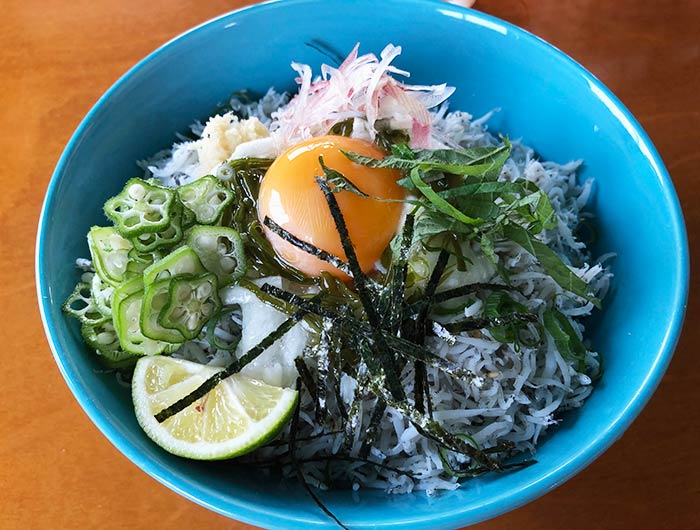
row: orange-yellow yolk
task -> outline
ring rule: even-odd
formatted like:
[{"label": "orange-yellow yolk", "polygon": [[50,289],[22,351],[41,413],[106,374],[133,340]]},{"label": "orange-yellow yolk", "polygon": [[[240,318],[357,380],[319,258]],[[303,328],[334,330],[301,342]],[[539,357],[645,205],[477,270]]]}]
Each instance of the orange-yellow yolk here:
[{"label": "orange-yellow yolk", "polygon": [[[307,140],[288,149],[270,166],[261,183],[258,202],[258,212],[261,223],[267,215],[283,228],[300,239],[345,260],[347,258],[326,201],[314,177],[325,175],[318,160],[321,155],[326,166],[340,172],[362,191],[372,197],[399,199],[404,197],[403,189],[395,182],[401,177],[397,170],[370,168],[350,161],[340,150],[352,152],[378,159],[384,158],[385,153],[367,141],[337,136],[326,136]],[[401,203],[390,203],[362,197],[352,192],[342,191],[334,194],[344,218],[362,270],[368,272],[372,270],[396,232],[403,209]],[[295,247],[267,229],[267,236],[277,254],[285,261],[308,276],[318,277],[324,270],[344,279],[348,277],[331,265]]]}]

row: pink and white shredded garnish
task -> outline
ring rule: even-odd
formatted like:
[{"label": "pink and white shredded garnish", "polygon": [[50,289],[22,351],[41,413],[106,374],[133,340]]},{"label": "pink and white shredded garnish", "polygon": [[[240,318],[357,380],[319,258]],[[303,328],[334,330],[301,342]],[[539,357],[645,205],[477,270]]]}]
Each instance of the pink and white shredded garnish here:
[{"label": "pink and white shredded garnish", "polygon": [[443,103],[454,91],[454,87],[449,87],[445,84],[428,86],[408,85],[397,81],[391,74],[409,77],[409,72],[401,70],[390,64],[401,52],[401,47],[388,44],[378,58],[373,54],[358,55],[359,43],[337,69],[323,63],[320,77],[313,79],[310,65],[292,63],[292,68],[298,72],[299,92],[284,108],[273,114],[271,128],[280,148],[286,148],[308,138],[327,134],[334,124],[353,118],[353,136],[373,141],[381,125],[393,130],[403,130],[409,134],[411,148],[434,148],[441,144],[433,138],[431,109]]}]

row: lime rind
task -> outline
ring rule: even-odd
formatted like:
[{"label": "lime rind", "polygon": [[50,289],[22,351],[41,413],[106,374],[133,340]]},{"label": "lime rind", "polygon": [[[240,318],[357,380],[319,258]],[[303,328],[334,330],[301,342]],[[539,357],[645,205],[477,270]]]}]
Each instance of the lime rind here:
[{"label": "lime rind", "polygon": [[[221,368],[202,365],[184,360],[159,356],[142,358],[137,362],[132,381],[132,396],[137,420],[147,436],[166,451],[182,457],[199,460],[218,460],[232,458],[243,455],[272,440],[288,422],[294,410],[298,397],[297,391],[285,388],[274,387],[239,374],[235,374],[224,380],[206,396],[160,424],[153,416],[162,409],[188,394]],[[265,402],[256,404],[256,394],[260,394]]]}]

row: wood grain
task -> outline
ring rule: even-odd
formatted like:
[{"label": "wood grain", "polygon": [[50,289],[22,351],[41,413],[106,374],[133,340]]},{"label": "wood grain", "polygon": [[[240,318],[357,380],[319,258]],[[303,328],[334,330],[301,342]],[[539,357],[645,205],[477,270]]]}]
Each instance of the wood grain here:
[{"label": "wood grain", "polygon": [[[178,496],[137,469],[100,434],[76,404],[55,366],[43,334],[36,303],[33,271],[35,230],[44,193],[55,164],[71,133],[94,102],[119,76],[148,52],[190,27],[246,3],[239,1],[151,0],[91,0],[3,0],[0,22],[0,144],[2,156],[0,209],[0,346],[4,362],[1,374],[3,401],[0,429],[0,528],[127,529],[252,528],[215,514]],[[700,37],[700,1],[678,0],[596,2],[592,0],[479,0],[475,7],[523,26],[569,53],[607,84],[638,117],[658,148],[672,176],[684,209],[693,261],[698,258],[700,219]],[[700,499],[700,460],[697,449],[700,427],[700,380],[698,278],[693,275],[685,329],[672,364],[653,399],[625,436],[587,470],[546,496],[522,508],[476,527],[482,530],[626,528],[681,529],[700,528],[696,504]]]}]

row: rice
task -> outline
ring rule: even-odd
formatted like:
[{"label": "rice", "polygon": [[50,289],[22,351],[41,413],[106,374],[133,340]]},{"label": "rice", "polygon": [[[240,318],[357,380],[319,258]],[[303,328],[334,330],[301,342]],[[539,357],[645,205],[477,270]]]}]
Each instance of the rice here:
[{"label": "rice", "polygon": [[[436,335],[426,338],[426,346],[474,375],[460,380],[448,376],[434,367],[427,367],[434,417],[447,431],[469,435],[483,450],[505,440],[512,443],[511,455],[533,454],[543,435],[561,420],[563,412],[581,406],[593,390],[593,381],[600,373],[600,357],[595,351],[586,351],[582,371],[574,361],[564,359],[549,336],[535,346],[502,344],[487,332],[451,334],[439,327],[455,317],[434,315]],[[356,412],[351,436],[339,431],[339,425],[331,417],[319,424],[314,417],[314,404],[309,392],[302,388],[298,438],[305,440],[296,446],[296,458],[304,463],[305,480],[320,487],[336,484],[382,489],[393,494],[421,490],[432,496],[437,490],[451,490],[460,486],[458,479],[447,474],[437,444],[420,434],[401,412],[388,405],[381,420],[379,432],[367,460],[380,463],[386,467],[368,465],[362,461],[345,461],[342,466],[327,467],[326,457],[344,452],[357,459],[362,447],[361,433],[368,429],[375,401],[356,379],[344,373],[340,383],[340,395],[346,407]],[[589,216],[583,211],[593,191],[592,180],[576,183],[581,160],[560,164],[539,159],[532,148],[516,141],[499,178],[505,181],[530,180],[547,193],[559,220],[557,228],[543,232],[540,237],[580,277],[589,283],[592,292],[602,298],[608,290],[611,274],[603,263],[609,256],[596,262],[575,235],[578,224]],[[534,257],[512,242],[498,243],[495,249],[520,294],[516,300],[541,318],[546,307],[553,306],[569,317],[578,334],[583,338],[585,329],[581,318],[592,312],[592,303],[569,295],[549,277]],[[491,113],[477,120],[464,111],[449,112],[446,103],[430,114],[434,135],[442,144],[456,148],[500,145],[499,140],[489,132],[487,123]],[[193,141],[184,140],[142,164],[147,176],[156,178],[168,186],[179,186],[197,177],[198,163]],[[227,106],[243,119],[256,118],[269,127],[275,128],[275,117],[283,114],[290,97],[271,89],[257,102],[233,97]],[[295,472],[287,460],[289,425],[275,444],[258,449],[248,460],[263,465],[278,463],[287,475]],[[176,355],[200,363],[223,365],[229,361],[231,353],[216,350],[200,339],[185,344]],[[407,395],[412,396],[414,377],[412,362],[406,364],[400,378]],[[483,316],[483,302],[469,299],[462,310],[464,317]],[[306,358],[312,371],[326,359],[324,349],[318,348]],[[500,283],[496,271],[484,267],[469,274],[481,274],[479,281]],[[440,289],[465,283],[464,273],[453,270]],[[471,242],[465,250],[479,257],[479,244]],[[469,462],[467,457],[451,454],[447,457],[454,462]],[[334,408],[336,396],[329,392],[326,405]],[[536,327],[530,323],[528,332],[533,339],[539,335]],[[196,122],[191,129],[201,135],[203,126]]]}]

